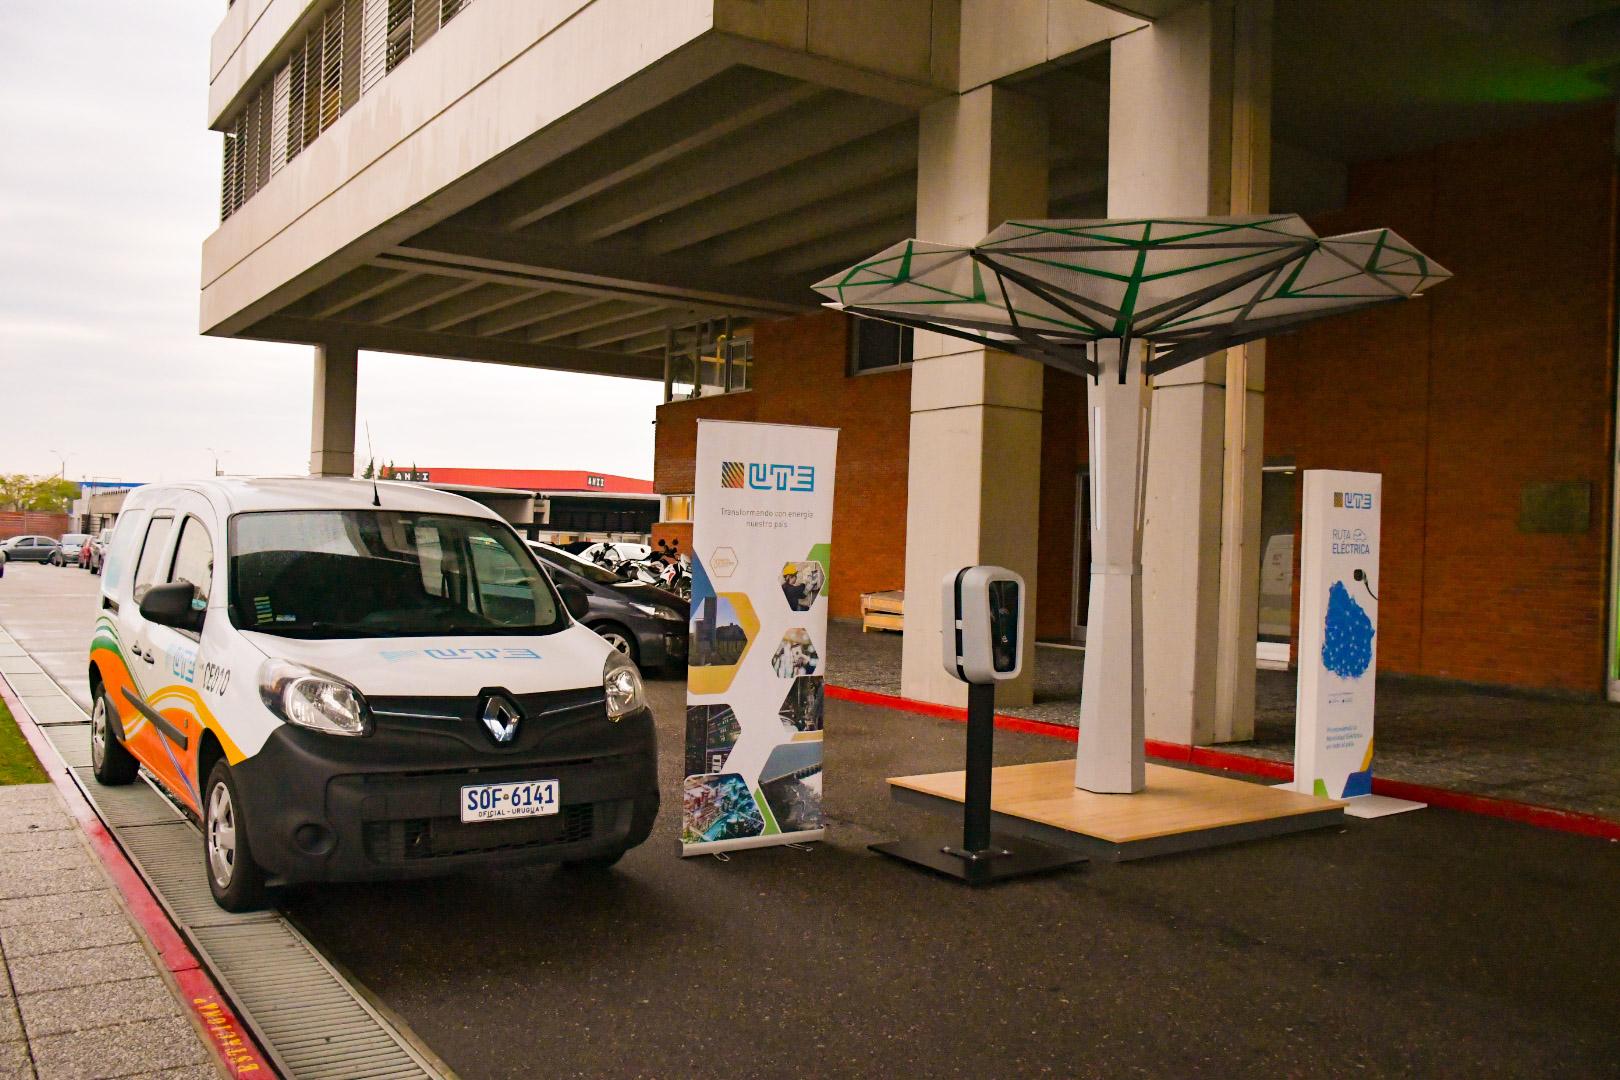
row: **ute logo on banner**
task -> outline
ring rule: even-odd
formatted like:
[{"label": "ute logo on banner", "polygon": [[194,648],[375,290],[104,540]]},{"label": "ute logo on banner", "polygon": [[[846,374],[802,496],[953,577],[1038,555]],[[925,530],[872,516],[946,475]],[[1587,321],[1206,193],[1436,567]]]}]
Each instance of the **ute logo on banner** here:
[{"label": "ute logo on banner", "polygon": [[814,839],[822,835],[822,727],[831,527],[837,432],[831,429],[700,420],[698,428],[682,824],[683,855]]},{"label": "ute logo on banner", "polygon": [[722,488],[739,488],[746,487],[753,490],[778,490],[809,493],[815,490],[815,467],[808,465],[749,463],[734,461],[721,462]]}]

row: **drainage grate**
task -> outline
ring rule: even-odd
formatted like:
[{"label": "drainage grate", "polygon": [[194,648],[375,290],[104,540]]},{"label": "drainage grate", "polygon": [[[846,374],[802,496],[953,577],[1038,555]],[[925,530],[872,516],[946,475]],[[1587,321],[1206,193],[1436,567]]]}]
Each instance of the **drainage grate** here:
[{"label": "drainage grate", "polygon": [[109,827],[115,830],[134,826],[157,825],[185,821],[179,811],[162,796],[142,781],[125,786],[104,787],[95,780],[90,765],[72,768],[73,774],[96,807],[98,812]]},{"label": "drainage grate", "polygon": [[90,767],[91,763],[90,732],[90,725],[83,722],[81,713],[80,722],[69,725],[60,725],[44,728],[44,733],[70,768]]},{"label": "drainage grate", "polygon": [[[219,910],[207,888],[199,832],[166,798],[146,783],[106,788],[95,781],[90,768],[89,729],[84,712],[44,674],[5,672],[9,683],[33,678],[25,703],[32,714],[53,718],[41,727],[94,807],[184,935],[199,954],[284,1077],[295,1080],[444,1080],[451,1074],[433,1064],[322,957],[310,943],[273,910],[239,915]],[[0,658],[22,655],[9,638],[0,632]]]}]

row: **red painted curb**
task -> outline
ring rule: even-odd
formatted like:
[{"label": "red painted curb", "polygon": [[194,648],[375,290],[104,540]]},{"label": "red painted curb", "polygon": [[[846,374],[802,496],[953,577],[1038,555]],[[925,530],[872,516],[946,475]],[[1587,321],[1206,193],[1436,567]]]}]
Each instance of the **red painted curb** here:
[{"label": "red painted curb", "polygon": [[133,917],[168,969],[185,1003],[192,1012],[221,1066],[231,1076],[268,1080],[278,1075],[243,1025],[216,984],[187,945],[147,885],[95,811],[29,711],[4,677],[0,674],[0,698],[5,701],[19,729],[67,805]]},{"label": "red painted curb", "polygon": [[[1620,822],[1596,815],[1374,776],[1373,793],[1427,803],[1432,806],[1506,820],[1544,829],[1620,842]],[[1145,741],[1146,754],[1152,758],[1276,780],[1291,780],[1294,772],[1291,763],[1255,757],[1234,752],[1149,739]],[[892,695],[832,685],[825,686],[826,697],[960,722],[966,720],[966,710]],[[1078,736],[1077,728],[997,713],[994,724],[998,729],[1019,731],[1076,743]]]}]

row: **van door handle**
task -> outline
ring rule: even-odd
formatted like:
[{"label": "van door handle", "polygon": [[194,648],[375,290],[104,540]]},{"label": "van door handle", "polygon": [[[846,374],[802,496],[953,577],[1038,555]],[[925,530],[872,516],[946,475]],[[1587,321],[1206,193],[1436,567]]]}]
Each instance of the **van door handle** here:
[{"label": "van door handle", "polygon": [[142,657],[142,652],[138,644],[139,643],[132,643],[129,650],[132,655],[138,657]]},{"label": "van door handle", "polygon": [[147,664],[151,664],[155,663],[155,650],[150,647],[144,651],[136,652]]}]

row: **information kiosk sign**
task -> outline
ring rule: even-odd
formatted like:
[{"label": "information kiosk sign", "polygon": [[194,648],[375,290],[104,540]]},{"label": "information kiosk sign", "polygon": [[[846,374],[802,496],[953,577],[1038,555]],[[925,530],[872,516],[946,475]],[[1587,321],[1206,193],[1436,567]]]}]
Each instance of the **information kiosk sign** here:
[{"label": "information kiosk sign", "polygon": [[1304,474],[1296,739],[1293,788],[1304,793],[1333,798],[1350,798],[1371,794],[1378,615],[1381,478],[1379,474],[1308,469]]}]

